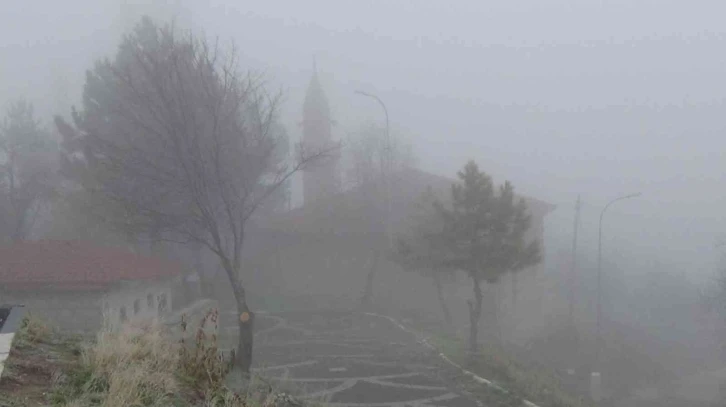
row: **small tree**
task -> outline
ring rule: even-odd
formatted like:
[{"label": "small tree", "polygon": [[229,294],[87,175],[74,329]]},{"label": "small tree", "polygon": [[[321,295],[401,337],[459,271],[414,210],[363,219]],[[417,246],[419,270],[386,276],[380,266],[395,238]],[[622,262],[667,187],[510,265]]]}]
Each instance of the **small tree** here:
[{"label": "small tree", "polygon": [[[366,207],[379,209],[371,212],[379,215],[385,212],[386,200],[386,193],[381,190],[376,190],[376,186],[380,187],[386,177],[390,177],[388,167],[392,173],[415,165],[415,155],[411,144],[395,133],[391,135],[390,143],[391,150],[390,154],[391,166],[386,166],[387,152],[387,142],[384,129],[372,123],[366,123],[359,127],[349,136],[344,149],[345,157],[347,163],[345,172],[346,176],[345,182],[348,188],[360,188],[365,190],[364,198]],[[373,283],[382,259],[385,258],[390,247],[383,249],[382,246],[372,249],[372,259],[366,278],[366,282],[361,297],[361,306],[365,308],[370,307],[373,296]],[[385,226],[385,219],[370,219],[381,228],[381,234]]]},{"label": "small tree", "polygon": [[[365,123],[348,136],[344,151],[347,163],[345,172],[346,176],[346,184],[350,187],[362,186],[386,176],[386,162],[387,146],[385,136],[385,129],[372,123]],[[394,171],[415,166],[416,158],[412,144],[394,132],[391,135],[391,170]]]},{"label": "small tree", "polygon": [[458,174],[460,182],[451,186],[451,204],[447,206],[439,202],[434,203],[436,210],[443,222],[443,230],[440,241],[442,250],[438,251],[435,264],[444,264],[450,267],[466,271],[473,283],[474,301],[469,300],[470,336],[469,340],[471,352],[476,352],[477,346],[478,323],[482,312],[482,283],[496,284],[500,277],[506,273],[520,270],[536,264],[540,261],[540,242],[535,239],[529,242],[525,238],[531,222],[524,199],[515,202],[513,186],[507,182],[496,190],[490,177],[479,170],[475,162],[471,161]]},{"label": "small tree", "polygon": [[0,124],[0,242],[10,241],[15,242],[27,239],[44,204],[50,201],[55,192],[55,177],[57,162],[57,147],[50,137],[49,133],[44,130],[34,115],[33,107],[28,101],[21,100],[11,103],[4,119]]},{"label": "small tree", "polygon": [[248,374],[252,358],[254,312],[250,310],[241,276],[242,264],[241,255],[248,220],[273,192],[303,166],[325,153],[321,152],[308,153],[301,147],[293,164],[274,159],[279,138],[272,130],[276,122],[277,98],[267,93],[262,77],[239,74],[235,52],[224,53],[217,46],[190,34],[180,35],[170,27],[158,28],[149,18],[144,18],[122,42],[115,59],[100,61],[87,75],[83,98],[83,111],[73,113],[74,127],[57,118],[58,129],[64,136],[64,164],[68,175],[107,206],[115,225],[122,230],[149,235],[158,240],[205,246],[217,256],[229,280],[237,306],[239,339],[234,362]]},{"label": "small tree", "polygon": [[445,250],[445,242],[441,240],[443,236],[443,225],[442,218],[438,216],[434,209],[435,197],[430,187],[416,204],[411,219],[412,224],[408,233],[398,239],[396,248],[392,256],[394,261],[401,265],[404,270],[417,272],[424,276],[432,279],[442,310],[444,321],[448,326],[452,326],[452,318],[443,293],[442,278],[453,279],[456,270],[450,267],[443,261],[443,250]]}]

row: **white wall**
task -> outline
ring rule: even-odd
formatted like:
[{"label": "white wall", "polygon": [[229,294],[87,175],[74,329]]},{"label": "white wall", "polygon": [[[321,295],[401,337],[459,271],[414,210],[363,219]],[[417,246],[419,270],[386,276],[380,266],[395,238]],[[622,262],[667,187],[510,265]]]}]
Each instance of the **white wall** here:
[{"label": "white wall", "polygon": [[102,291],[54,291],[50,289],[44,290],[38,289],[30,291],[4,290],[0,286],[0,303],[19,304],[25,305],[28,311],[41,318],[60,330],[74,332],[95,331],[100,327],[101,317],[101,303]]},{"label": "white wall", "polygon": [[[102,300],[102,305],[106,320],[110,327],[116,328],[122,324],[121,313],[122,308],[125,308],[126,316],[129,321],[136,320],[148,320],[160,317],[172,310],[172,290],[170,281],[159,282],[127,283],[107,293]],[[160,313],[159,307],[160,301],[165,297],[166,299],[165,312]]]}]

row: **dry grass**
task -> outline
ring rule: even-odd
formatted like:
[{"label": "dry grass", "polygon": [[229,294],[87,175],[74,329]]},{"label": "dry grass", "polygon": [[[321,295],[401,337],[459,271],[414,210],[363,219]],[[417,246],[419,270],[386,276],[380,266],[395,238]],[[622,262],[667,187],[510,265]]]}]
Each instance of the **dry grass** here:
[{"label": "dry grass", "polygon": [[16,336],[12,352],[0,386],[0,406],[48,406],[87,407],[91,406],[112,407],[188,407],[193,406],[216,407],[262,407],[278,405],[282,399],[293,404],[287,395],[272,390],[272,386],[263,380],[252,380],[242,393],[231,390],[225,384],[232,365],[218,351],[216,328],[210,330],[217,322],[217,311],[213,310],[207,313],[194,330],[184,318],[181,340],[172,339],[163,325],[155,322],[130,323],[117,330],[105,328],[98,332],[94,341],[82,344],[80,338],[65,336],[53,330],[37,317],[29,315]]},{"label": "dry grass", "polygon": [[174,405],[180,389],[176,377],[177,368],[179,364],[179,353],[176,346],[165,339],[158,324],[146,325],[129,324],[117,331],[104,329],[99,332],[94,343],[84,347],[77,367],[70,372],[60,381],[55,400],[58,404],[83,406],[98,405],[106,407],[139,406],[165,406]]},{"label": "dry grass", "polygon": [[14,338],[13,343],[0,384],[0,406],[46,406],[50,403],[49,396],[52,391],[53,384],[62,373],[76,364],[80,355],[79,338],[60,334],[52,329],[41,319],[29,313],[23,321],[21,326]]},{"label": "dry grass", "polygon": [[151,407],[184,406],[227,407],[244,407],[269,404],[271,391],[265,393],[251,387],[244,392],[235,392],[224,385],[233,365],[221,355],[218,348],[216,329],[218,315],[216,310],[209,310],[195,329],[191,328],[187,318],[182,319],[182,338],[178,341],[172,340],[162,325],[152,322],[126,324],[120,330],[104,329],[98,333],[95,343],[85,348],[80,359],[79,367],[69,376],[56,394],[63,398],[61,405],[72,406],[132,407],[139,406]]},{"label": "dry grass", "polygon": [[[182,378],[204,398],[234,398],[234,394],[230,395],[224,384],[225,379],[233,367],[231,361],[234,355],[227,361],[220,353],[217,334],[218,330],[218,310],[212,309],[202,319],[196,331],[190,330],[186,317],[182,317],[182,335],[179,352],[179,368]],[[188,339],[193,333],[193,342]]]},{"label": "dry grass", "polygon": [[16,337],[18,341],[26,341],[29,343],[34,344],[46,341],[50,338],[53,333],[53,330],[47,322],[40,317],[29,312],[25,318],[24,318],[19,331]]}]

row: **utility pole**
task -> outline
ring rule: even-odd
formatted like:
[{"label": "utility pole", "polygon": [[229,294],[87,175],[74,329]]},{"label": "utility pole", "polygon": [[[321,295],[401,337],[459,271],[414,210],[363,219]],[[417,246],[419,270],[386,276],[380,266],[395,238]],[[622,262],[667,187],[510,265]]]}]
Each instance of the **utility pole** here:
[{"label": "utility pole", "polygon": [[574,315],[575,291],[576,286],[575,282],[577,275],[576,266],[577,252],[576,254],[577,246],[577,242],[579,225],[581,204],[580,196],[578,195],[575,207],[575,212],[574,223],[572,248],[570,269],[569,282],[569,311],[570,325],[573,330],[575,326]]},{"label": "utility pole", "polygon": [[597,291],[596,337],[595,362],[596,371],[592,372],[591,381],[591,388],[593,401],[600,402],[601,392],[600,388],[601,384],[601,356],[602,340],[601,336],[602,294],[601,280],[602,270],[602,227],[604,214],[609,207],[616,202],[640,196],[640,192],[632,194],[618,197],[612,200],[605,205],[601,212],[599,221],[598,244]]}]

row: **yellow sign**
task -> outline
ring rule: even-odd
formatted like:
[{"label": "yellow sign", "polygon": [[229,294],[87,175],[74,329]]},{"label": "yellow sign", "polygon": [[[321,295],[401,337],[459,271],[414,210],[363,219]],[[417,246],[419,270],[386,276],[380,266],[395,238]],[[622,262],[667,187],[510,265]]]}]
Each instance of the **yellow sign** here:
[{"label": "yellow sign", "polygon": [[250,314],[247,312],[243,312],[242,314],[241,312],[240,318],[241,322],[245,323],[249,321],[250,317]]}]

